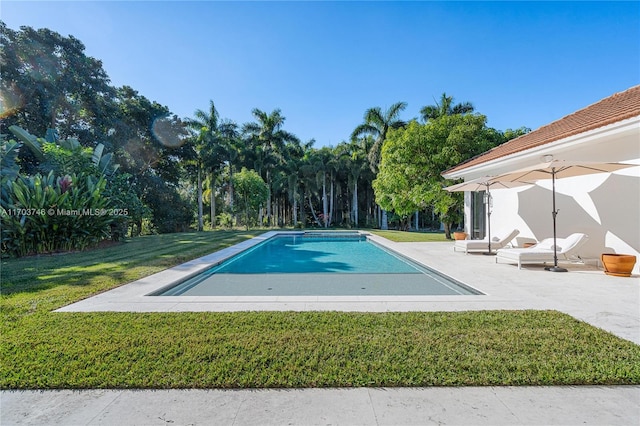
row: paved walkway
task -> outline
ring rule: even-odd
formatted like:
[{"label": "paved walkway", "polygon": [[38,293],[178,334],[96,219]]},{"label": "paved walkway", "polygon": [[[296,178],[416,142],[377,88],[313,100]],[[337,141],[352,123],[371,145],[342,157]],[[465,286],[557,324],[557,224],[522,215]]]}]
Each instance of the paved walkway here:
[{"label": "paved walkway", "polygon": [[640,421],[640,387],[532,387],[386,388],[273,390],[166,390],[144,391],[120,390],[64,391],[28,391],[2,392],[0,424],[4,426],[15,425],[370,425],[638,425]]},{"label": "paved walkway", "polygon": [[[640,387],[532,387],[388,388],[269,390],[173,390],[6,391],[0,392],[0,425],[4,425],[149,424],[228,424],[232,425],[279,424],[364,424],[368,425],[451,424],[477,425],[516,424],[605,424],[640,425]],[[456,254],[449,243],[387,243],[389,247],[483,292],[483,296],[394,297],[239,297],[231,298],[147,297],[148,290],[167,284],[163,280],[181,273],[180,269],[154,276],[66,307],[62,311],[152,311],[324,310],[365,311],[451,311],[501,309],[549,309],[561,311],[640,345],[640,278],[607,277],[596,265],[566,264],[569,273],[549,273],[538,265],[525,266],[521,271],[514,265],[496,264],[492,256]]]}]

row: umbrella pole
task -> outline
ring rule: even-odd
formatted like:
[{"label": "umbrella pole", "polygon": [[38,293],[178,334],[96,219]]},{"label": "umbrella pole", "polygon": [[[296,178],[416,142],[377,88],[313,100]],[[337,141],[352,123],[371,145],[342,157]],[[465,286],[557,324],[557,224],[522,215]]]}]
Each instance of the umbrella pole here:
[{"label": "umbrella pole", "polygon": [[486,197],[487,218],[488,240],[488,252],[482,254],[487,255],[494,255],[494,253],[492,253],[491,244],[491,194],[490,194],[488,185],[487,184]]},{"label": "umbrella pole", "polygon": [[555,169],[552,169],[552,205],[553,209],[552,213],[553,221],[553,238],[554,242],[553,246],[554,250],[554,267],[546,267],[545,270],[556,272],[568,272],[568,269],[558,267],[557,251],[556,242],[556,218],[558,211],[556,208],[555,189]]}]

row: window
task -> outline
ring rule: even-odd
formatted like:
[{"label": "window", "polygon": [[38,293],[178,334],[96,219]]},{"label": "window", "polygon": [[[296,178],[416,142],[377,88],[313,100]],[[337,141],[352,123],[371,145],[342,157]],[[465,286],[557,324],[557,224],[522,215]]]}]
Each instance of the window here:
[{"label": "window", "polygon": [[471,225],[472,239],[481,239],[485,237],[486,231],[486,214],[485,205],[483,200],[485,192],[471,192]]}]

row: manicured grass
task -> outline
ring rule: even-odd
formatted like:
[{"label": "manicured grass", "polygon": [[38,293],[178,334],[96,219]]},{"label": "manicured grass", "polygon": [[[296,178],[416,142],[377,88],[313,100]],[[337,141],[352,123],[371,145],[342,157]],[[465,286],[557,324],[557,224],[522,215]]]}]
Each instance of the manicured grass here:
[{"label": "manicured grass", "polygon": [[243,313],[129,313],[51,314],[32,317],[11,328],[3,339],[1,375],[3,388],[203,388],[466,385],[638,384],[640,376],[640,356],[638,347],[557,312],[518,312],[416,313],[299,313],[265,312]]},{"label": "manicured grass", "polygon": [[56,313],[51,310],[252,236],[251,232],[211,232],[143,237],[115,247],[91,252],[2,261],[0,387],[7,389],[90,388],[193,388],[471,385],[640,384],[640,347],[561,313],[550,311],[505,311],[436,313],[241,312],[237,313]]},{"label": "manicured grass", "polygon": [[11,312],[21,316],[34,310],[16,310],[16,306],[29,305],[41,312],[52,310],[97,293],[105,291],[232,245],[260,234],[261,231],[250,232],[238,231],[208,231],[199,233],[187,233],[156,235],[139,237],[102,249],[96,249],[83,252],[35,256],[16,259],[2,259],[0,290],[2,294],[2,313],[3,317]]},{"label": "manicured grass", "polygon": [[444,233],[433,233],[411,232],[388,230],[383,231],[381,230],[370,230],[370,232],[395,242],[441,242],[452,241],[446,239]]}]

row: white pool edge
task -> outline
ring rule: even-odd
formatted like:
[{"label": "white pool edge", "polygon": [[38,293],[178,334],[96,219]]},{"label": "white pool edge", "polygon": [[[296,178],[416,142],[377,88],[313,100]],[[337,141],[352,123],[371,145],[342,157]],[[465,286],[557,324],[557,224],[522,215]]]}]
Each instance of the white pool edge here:
[{"label": "white pool edge", "polygon": [[[55,312],[125,311],[142,312],[175,311],[198,311],[209,310],[213,311],[262,310],[350,310],[349,307],[355,310],[387,311],[391,310],[415,310],[415,303],[433,303],[468,302],[476,306],[478,297],[488,296],[470,284],[459,281],[464,285],[483,294],[477,295],[451,295],[419,296],[415,295],[387,296],[247,296],[161,296],[157,294],[177,283],[198,274],[244,251],[278,235],[304,234],[305,231],[269,231],[258,236],[193,260],[184,263],[58,309]],[[365,231],[353,231],[365,236],[376,243],[427,268],[447,276],[446,273],[424,264],[424,262],[402,253],[392,246],[389,240]]]}]

